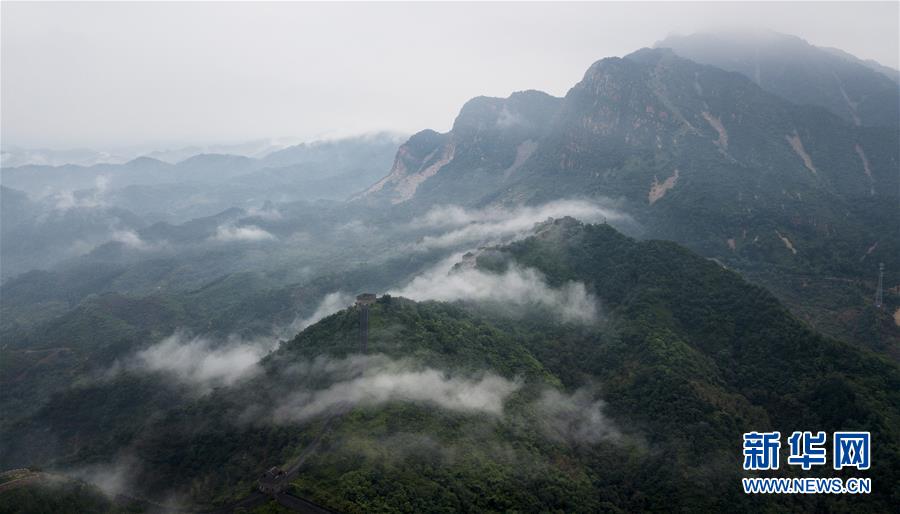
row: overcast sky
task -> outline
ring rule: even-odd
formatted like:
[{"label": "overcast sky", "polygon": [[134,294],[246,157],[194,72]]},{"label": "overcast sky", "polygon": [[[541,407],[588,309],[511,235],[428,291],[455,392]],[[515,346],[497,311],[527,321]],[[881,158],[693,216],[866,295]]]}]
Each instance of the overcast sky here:
[{"label": "overcast sky", "polygon": [[385,129],[410,133],[426,128],[447,131],[463,102],[476,95],[507,96],[513,91],[532,88],[563,96],[592,62],[604,57],[624,55],[673,34],[745,24],[798,35],[817,45],[837,47],[896,68],[898,64],[898,3],[764,3],[434,4],[250,4],[226,3],[83,4],[1,3],[2,47],[0,102],[3,144],[32,147],[112,149],[134,145],[163,147],[199,143],[228,143],[267,137],[321,138]]}]

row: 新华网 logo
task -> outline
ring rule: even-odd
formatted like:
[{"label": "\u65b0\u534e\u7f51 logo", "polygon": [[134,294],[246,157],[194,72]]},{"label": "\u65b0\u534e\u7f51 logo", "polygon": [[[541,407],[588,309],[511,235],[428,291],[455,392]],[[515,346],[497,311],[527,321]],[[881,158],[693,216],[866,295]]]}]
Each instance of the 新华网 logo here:
[{"label": "\u65b0\u534e\u7f51 logo", "polygon": [[[871,436],[869,432],[858,432],[841,431],[832,433],[832,469],[855,468],[862,471],[871,467]],[[743,470],[776,470],[780,468],[779,455],[781,447],[781,433],[777,431],[770,432],[751,432],[743,434]],[[787,439],[789,447],[789,454],[786,460],[788,465],[799,466],[804,470],[809,470],[814,466],[827,465],[827,438],[825,432],[795,431]]]},{"label": "\u65b0\u534e\u7f51 logo", "polygon": [[[814,467],[827,465],[830,447],[832,468],[837,471],[848,467],[867,471],[871,466],[871,436],[869,432],[835,431],[829,446],[826,432],[794,431],[787,439],[788,449],[786,463],[790,466],[798,466],[807,472]],[[837,477],[825,478],[803,477],[742,477],[743,490],[748,494],[867,494],[871,492],[871,478],[850,477],[845,479]],[[782,446],[781,433],[777,431],[767,432],[753,432],[743,433],[743,469],[747,471],[779,470],[780,465],[780,453]]]}]

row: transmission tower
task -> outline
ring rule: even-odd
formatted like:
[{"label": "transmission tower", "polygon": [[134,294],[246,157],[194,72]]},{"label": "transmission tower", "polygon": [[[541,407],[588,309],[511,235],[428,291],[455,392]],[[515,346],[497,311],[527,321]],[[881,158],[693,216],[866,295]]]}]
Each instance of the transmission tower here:
[{"label": "transmission tower", "polygon": [[882,308],[883,304],[883,273],[884,267],[883,263],[879,263],[879,273],[876,291],[874,304],[876,308]]}]

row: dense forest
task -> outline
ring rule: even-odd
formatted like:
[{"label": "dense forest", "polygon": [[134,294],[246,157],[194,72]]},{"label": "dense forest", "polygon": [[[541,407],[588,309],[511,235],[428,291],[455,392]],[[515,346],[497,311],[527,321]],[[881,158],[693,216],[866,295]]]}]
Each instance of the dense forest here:
[{"label": "dense forest", "polygon": [[[900,411],[900,372],[895,364],[876,354],[812,333],[765,290],[745,282],[737,274],[669,242],[631,240],[607,225],[589,225],[563,218],[537,227],[535,236],[501,247],[483,249],[475,258],[477,270],[499,274],[512,265],[538,269],[553,287],[580,281],[598,300],[602,313],[589,323],[566,321],[534,302],[511,310],[506,304],[418,302],[384,294],[370,309],[369,354],[360,356],[358,308],[345,309],[307,328],[262,361],[264,372],[247,382],[191,400],[152,378],[118,377],[115,381],[74,388],[41,409],[33,424],[54,430],[73,461],[101,461],[127,450],[145,465],[135,481],[148,496],[174,491],[192,503],[214,505],[237,500],[253,491],[256,476],[270,465],[288,466],[313,445],[291,486],[293,493],[342,512],[423,512],[553,510],[570,512],[703,510],[756,511],[760,509],[886,511],[897,499]],[[755,430],[786,430],[809,425],[826,430],[868,429],[873,433],[873,493],[863,498],[747,496],[740,491],[740,433]],[[453,386],[493,398],[500,404],[457,405]],[[846,472],[782,470],[774,476],[844,476]],[[328,393],[344,391],[349,399],[330,402]]]}]

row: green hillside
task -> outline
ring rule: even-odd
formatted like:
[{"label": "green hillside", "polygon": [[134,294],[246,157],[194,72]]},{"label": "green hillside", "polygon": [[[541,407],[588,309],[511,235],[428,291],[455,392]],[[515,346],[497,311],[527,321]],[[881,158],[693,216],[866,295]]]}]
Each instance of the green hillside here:
[{"label": "green hillside", "polygon": [[[419,303],[384,295],[370,310],[369,356],[359,356],[358,308],[343,310],[310,327],[262,361],[263,372],[250,380],[197,397],[160,377],[123,375],[115,381],[74,387],[40,409],[9,441],[14,445],[51,436],[66,452],[31,454],[39,465],[71,466],[78,462],[108,462],[125,453],[138,459],[132,494],[153,499],[174,493],[199,505],[228,504],[249,494],[259,473],[273,465],[288,467],[302,457],[302,465],[291,486],[293,493],[344,512],[501,511],[756,511],[883,512],[898,500],[895,485],[900,474],[900,372],[895,364],[856,347],[814,334],[763,289],[747,283],[736,274],[671,242],[637,242],[604,225],[587,225],[565,218],[541,225],[533,238],[479,253],[476,266],[487,272],[501,272],[511,263],[540,270],[552,287],[575,281],[584,283],[602,306],[601,322],[582,324],[560,321],[549,312],[499,310],[476,304]],[[824,431],[864,429],[873,433],[873,494],[862,496],[746,496],[741,491],[741,434],[753,430],[793,430],[801,427]],[[848,476],[828,469],[802,472],[784,467],[776,476]],[[43,429],[38,437],[27,426]]]}]

